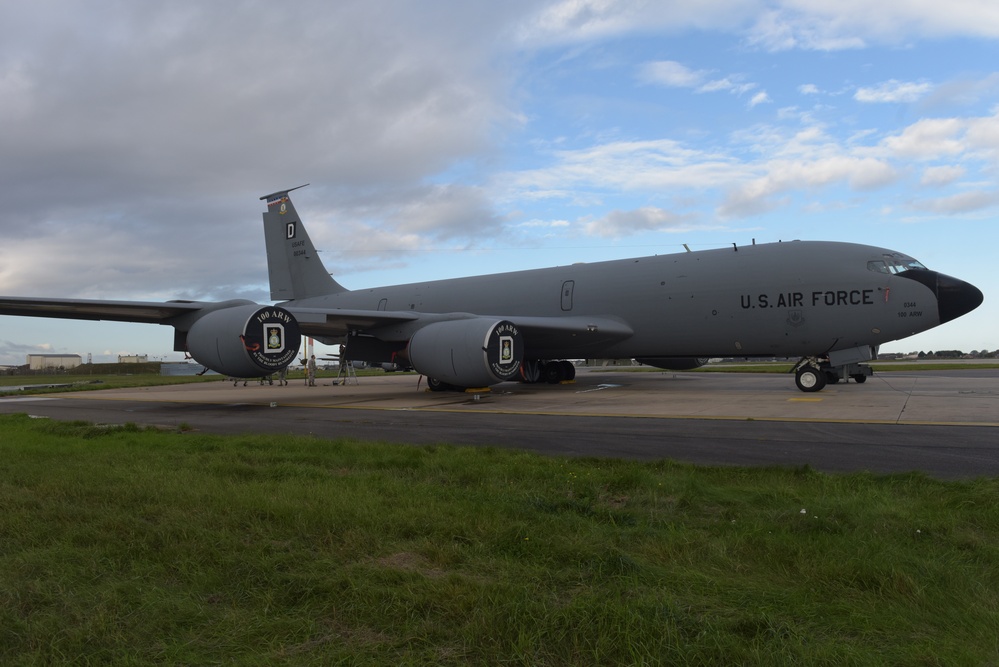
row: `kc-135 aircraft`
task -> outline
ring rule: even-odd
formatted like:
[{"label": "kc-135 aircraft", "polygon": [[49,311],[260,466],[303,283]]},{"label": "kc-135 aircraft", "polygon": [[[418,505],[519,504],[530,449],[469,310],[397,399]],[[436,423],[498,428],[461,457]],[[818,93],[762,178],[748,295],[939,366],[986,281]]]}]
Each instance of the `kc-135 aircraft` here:
[{"label": "kc-135 aircraft", "polygon": [[840,380],[865,381],[879,345],[933,328],[970,312],[983,302],[983,292],[968,283],[928,269],[911,257],[892,250],[850,243],[792,241],[636,258],[348,291],[328,274],[291,200],[292,188],[261,197],[271,297],[278,305],[262,305],[247,300],[150,302],[0,297],[0,315],[155,323],[175,327],[175,350],[186,352],[204,367],[232,377],[258,377],[284,368],[297,358],[303,334],[327,344],[346,343],[345,360],[410,366],[426,377],[431,390],[486,387],[505,381],[557,383],[575,376],[571,358],[633,359],[659,368],[681,370],[696,368],[710,357],[801,357],[794,370],[797,388],[811,393]]}]

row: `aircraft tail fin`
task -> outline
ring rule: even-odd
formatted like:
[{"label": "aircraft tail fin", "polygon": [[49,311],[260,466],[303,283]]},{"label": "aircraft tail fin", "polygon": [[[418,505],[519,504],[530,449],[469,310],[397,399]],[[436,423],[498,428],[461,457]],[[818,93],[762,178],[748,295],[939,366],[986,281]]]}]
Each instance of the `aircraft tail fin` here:
[{"label": "aircraft tail fin", "polygon": [[280,301],[301,299],[346,291],[343,287],[334,280],[327,271],[288,194],[299,187],[280,191],[261,197],[267,203],[267,211],[263,213],[264,230],[271,295],[271,300]]}]

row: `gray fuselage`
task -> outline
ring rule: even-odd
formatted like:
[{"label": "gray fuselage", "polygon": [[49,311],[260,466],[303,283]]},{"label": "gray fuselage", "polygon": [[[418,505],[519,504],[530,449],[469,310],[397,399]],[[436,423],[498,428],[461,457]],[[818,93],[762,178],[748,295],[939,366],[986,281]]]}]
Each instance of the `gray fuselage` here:
[{"label": "gray fuselage", "polygon": [[[622,322],[634,332],[627,339],[592,343],[583,335],[578,342],[552,351],[525,339],[527,358],[603,357],[610,358],[654,357],[781,356],[815,355],[860,346],[874,346],[932,328],[942,322],[936,279],[967,285],[923,268],[893,272],[885,267],[919,264],[895,251],[860,244],[796,241],[610,261],[350,291],[295,301],[297,307],[440,313],[465,313],[514,320],[520,317],[591,317]],[[922,281],[907,277],[915,272],[924,272]]]}]

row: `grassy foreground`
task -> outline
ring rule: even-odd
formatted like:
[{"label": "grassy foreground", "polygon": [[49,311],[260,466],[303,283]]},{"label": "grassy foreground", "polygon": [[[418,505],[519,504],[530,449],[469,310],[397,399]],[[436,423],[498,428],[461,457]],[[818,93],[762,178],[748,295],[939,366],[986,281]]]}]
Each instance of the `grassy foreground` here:
[{"label": "grassy foreground", "polygon": [[805,470],[709,468],[675,464],[551,458],[494,448],[420,447],[289,437],[227,437],[55,422],[0,415],[0,664],[244,664],[765,665],[996,664],[999,651],[999,479],[944,483],[919,475],[827,475]]}]

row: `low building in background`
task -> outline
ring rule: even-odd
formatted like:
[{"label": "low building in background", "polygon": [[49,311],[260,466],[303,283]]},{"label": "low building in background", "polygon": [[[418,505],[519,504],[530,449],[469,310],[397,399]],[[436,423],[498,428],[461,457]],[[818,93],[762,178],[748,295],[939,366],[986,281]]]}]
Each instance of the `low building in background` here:
[{"label": "low building in background", "polygon": [[27,357],[27,363],[30,370],[53,370],[74,368],[82,364],[82,359],[80,355],[76,354],[67,355],[63,354],[29,354]]},{"label": "low building in background", "polygon": [[148,363],[148,355],[118,355],[118,363]]}]

